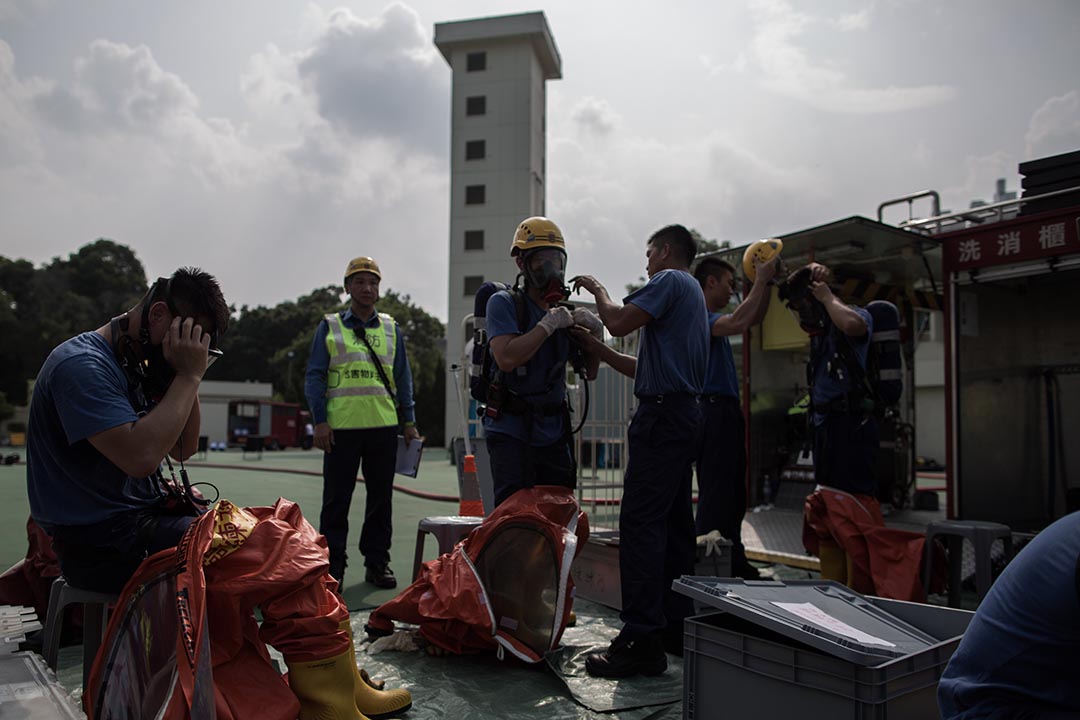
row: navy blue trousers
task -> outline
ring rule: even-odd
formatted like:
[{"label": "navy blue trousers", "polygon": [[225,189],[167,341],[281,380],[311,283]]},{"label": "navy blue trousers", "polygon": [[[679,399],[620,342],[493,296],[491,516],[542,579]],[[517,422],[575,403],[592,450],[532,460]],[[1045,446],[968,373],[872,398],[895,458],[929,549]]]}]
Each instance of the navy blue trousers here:
[{"label": "navy blue trousers", "polygon": [[692,505],[692,465],[699,448],[702,414],[697,398],[685,397],[665,398],[662,404],[641,402],[629,427],[629,454],[620,513],[620,561],[623,633],[634,636],[668,633],[681,635],[683,619],[693,612],[691,599],[671,591],[672,581],[682,575],[693,573],[695,561],[695,532]]},{"label": "navy blue trousers", "polygon": [[556,485],[576,489],[576,465],[572,452],[570,434],[550,446],[534,447],[512,436],[500,433],[489,433],[486,440],[494,489],[494,502],[496,507],[518,490],[539,485]]},{"label": "navy blue trousers", "polygon": [[879,444],[878,428],[875,419],[871,416],[836,413],[827,416],[823,424],[814,426],[814,459],[815,481],[819,484],[839,489],[851,493],[874,496],[876,492],[875,467]]},{"label": "navy blue trousers", "polygon": [[745,515],[747,502],[745,478],[746,464],[745,439],[745,422],[737,397],[716,397],[711,401],[705,400],[702,404],[704,419],[703,437],[697,460],[698,501],[696,517],[696,533],[700,535],[716,530],[732,542],[732,571],[740,577],[747,564],[745,549],[741,540],[741,526]]},{"label": "navy blue trousers", "polygon": [[334,444],[331,452],[325,454],[323,469],[324,480],[319,532],[326,536],[330,558],[330,574],[340,581],[343,575],[347,557],[348,515],[358,472],[362,473],[365,482],[366,496],[365,517],[360,536],[359,549],[368,567],[380,567],[389,563],[392,532],[392,495],[397,446],[397,427],[389,426],[384,428],[334,430]]}]

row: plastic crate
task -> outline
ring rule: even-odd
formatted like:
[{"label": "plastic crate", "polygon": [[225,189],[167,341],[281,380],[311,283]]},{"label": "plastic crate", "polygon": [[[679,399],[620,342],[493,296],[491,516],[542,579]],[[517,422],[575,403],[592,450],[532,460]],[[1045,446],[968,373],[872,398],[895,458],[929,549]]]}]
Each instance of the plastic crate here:
[{"label": "plastic crate", "polygon": [[575,585],[575,596],[604,605],[617,610],[622,610],[621,597],[618,534],[615,530],[593,530],[578,556],[574,560],[570,571]]},{"label": "plastic crate", "polygon": [[772,718],[882,720],[938,718],[936,692],[939,679],[973,614],[967,611],[867,597],[874,606],[938,641],[901,657],[862,655],[856,648],[840,657],[771,629],[764,624],[726,612],[716,612],[687,619],[684,625],[684,718]]}]

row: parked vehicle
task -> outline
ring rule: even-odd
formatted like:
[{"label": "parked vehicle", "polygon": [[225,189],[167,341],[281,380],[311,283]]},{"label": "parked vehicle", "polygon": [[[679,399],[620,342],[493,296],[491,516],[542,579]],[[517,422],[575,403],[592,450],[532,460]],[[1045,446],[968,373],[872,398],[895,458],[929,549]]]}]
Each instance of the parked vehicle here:
[{"label": "parked vehicle", "polygon": [[309,450],[312,446],[312,439],[309,430],[311,426],[310,413],[302,408],[300,404],[262,400],[230,400],[228,408],[228,437],[230,446],[246,447],[249,437],[262,437],[263,448],[271,450],[283,449],[287,447],[301,447]]}]

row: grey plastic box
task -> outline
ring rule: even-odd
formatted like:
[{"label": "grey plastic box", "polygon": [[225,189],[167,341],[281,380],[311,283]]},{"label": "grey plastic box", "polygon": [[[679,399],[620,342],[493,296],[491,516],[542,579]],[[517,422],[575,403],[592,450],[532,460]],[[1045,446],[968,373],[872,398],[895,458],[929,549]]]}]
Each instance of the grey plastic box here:
[{"label": "grey plastic box", "polygon": [[63,688],[59,684],[40,656],[29,652],[17,652],[0,656],[0,717],[27,720],[75,720],[86,717],[74,705]]},{"label": "grey plastic box", "polygon": [[[824,581],[768,582],[683,578],[675,583],[676,590],[723,610],[687,619],[684,625],[684,719],[729,717],[879,720],[939,718],[936,696],[938,681],[973,615],[969,611],[862,596],[838,584]],[[843,624],[886,643],[863,642],[784,611],[775,602],[812,605]]]}]

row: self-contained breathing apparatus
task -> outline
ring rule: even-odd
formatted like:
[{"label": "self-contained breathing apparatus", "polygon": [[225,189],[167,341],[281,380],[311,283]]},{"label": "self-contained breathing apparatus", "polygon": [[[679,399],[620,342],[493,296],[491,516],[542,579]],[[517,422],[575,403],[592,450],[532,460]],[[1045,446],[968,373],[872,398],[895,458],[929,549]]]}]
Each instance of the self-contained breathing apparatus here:
[{"label": "self-contained breathing apparatus", "polygon": [[[513,391],[508,384],[508,373],[501,370],[494,361],[489,344],[486,313],[488,300],[499,291],[507,291],[513,299],[519,334],[526,332],[527,321],[526,292],[529,288],[539,288],[542,301],[550,306],[562,306],[572,310],[574,306],[566,301],[571,291],[564,281],[566,255],[561,232],[549,219],[537,217],[522,222],[515,234],[511,256],[522,255],[522,271],[518,274],[512,287],[493,281],[486,282],[478,289],[474,299],[472,360],[470,372],[470,395],[482,405],[478,413],[494,419],[505,413],[516,415],[538,414],[550,416],[566,413],[569,428],[569,400],[547,405],[535,405],[528,398],[546,395],[558,380],[550,377],[545,388],[535,393],[523,394]],[[579,432],[587,418],[590,396],[584,349],[568,334],[569,348],[568,362],[585,385],[584,406],[580,423],[571,433]],[[527,368],[524,363],[512,372],[523,378]]]},{"label": "self-contained breathing apparatus", "polygon": [[[812,275],[810,267],[803,267],[780,283],[778,295],[791,311],[797,315],[800,326],[810,337],[815,346],[815,352],[807,366],[807,383],[811,388],[818,363],[825,362],[829,376],[841,382],[850,380],[850,390],[845,396],[830,404],[831,408],[814,408],[820,412],[870,413],[883,415],[894,410],[901,397],[903,386],[901,371],[900,321],[898,309],[893,303],[886,301],[873,301],[864,308],[870,313],[872,322],[865,368],[859,360],[850,339],[830,322],[825,308],[813,295],[811,288]],[[815,357],[817,345],[823,342],[822,335],[827,332],[831,334],[835,351],[831,358]]]},{"label": "self-contained breathing apparatus", "polygon": [[[183,317],[176,307],[171,291],[171,278],[158,278],[148,291],[143,302],[138,339],[139,353],[135,349],[135,341],[128,333],[130,324],[127,313],[110,319],[110,330],[113,352],[128,381],[128,397],[138,418],[142,418],[161,400],[176,374],[165,358],[162,345],[151,344],[149,326],[151,306],[156,302],[164,302],[173,317]],[[150,478],[157,481],[167,513],[177,515],[201,515],[217,500],[218,490],[211,482],[191,484],[183,459],[183,436],[179,437],[180,463],[179,479],[168,455],[164,457],[171,479],[165,478],[161,464]],[[217,332],[210,334],[207,367],[224,354],[217,346]],[[213,488],[215,495],[214,500],[209,500],[196,490],[197,485]]]}]

